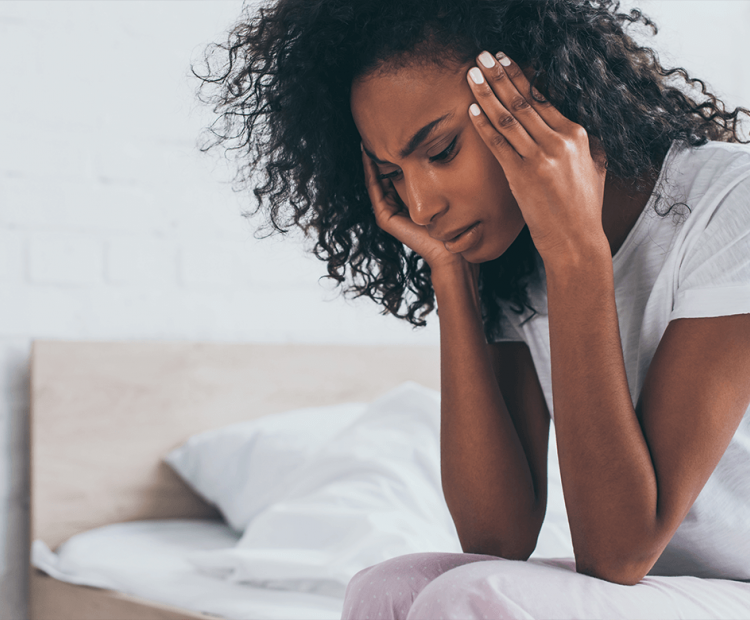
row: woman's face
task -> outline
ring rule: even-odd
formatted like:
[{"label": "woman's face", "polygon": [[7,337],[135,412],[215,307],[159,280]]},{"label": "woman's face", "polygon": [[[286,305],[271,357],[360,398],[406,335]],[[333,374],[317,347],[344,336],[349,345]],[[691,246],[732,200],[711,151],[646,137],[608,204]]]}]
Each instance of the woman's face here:
[{"label": "woman's face", "polygon": [[467,228],[477,224],[479,234],[470,236],[475,240],[469,247],[459,241],[447,249],[461,254],[468,262],[479,263],[494,259],[503,254],[524,227],[524,221],[499,164],[478,134],[469,118],[468,108],[475,100],[465,76],[472,63],[456,67],[418,66],[369,75],[352,83],[351,110],[366,152],[376,163],[385,187],[391,182],[414,222],[425,227],[431,237],[447,242]]}]

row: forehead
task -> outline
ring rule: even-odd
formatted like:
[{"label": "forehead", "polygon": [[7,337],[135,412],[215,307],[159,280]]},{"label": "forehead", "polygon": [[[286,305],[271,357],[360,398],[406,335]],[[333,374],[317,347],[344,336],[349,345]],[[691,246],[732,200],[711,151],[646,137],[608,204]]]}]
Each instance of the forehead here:
[{"label": "forehead", "polygon": [[465,76],[471,63],[442,67],[434,65],[411,66],[370,74],[353,82],[351,93],[351,108],[355,123],[366,146],[379,156],[394,161],[399,151],[415,132],[427,124],[449,113],[453,113],[456,118],[465,112],[462,107],[467,108],[473,97]]}]

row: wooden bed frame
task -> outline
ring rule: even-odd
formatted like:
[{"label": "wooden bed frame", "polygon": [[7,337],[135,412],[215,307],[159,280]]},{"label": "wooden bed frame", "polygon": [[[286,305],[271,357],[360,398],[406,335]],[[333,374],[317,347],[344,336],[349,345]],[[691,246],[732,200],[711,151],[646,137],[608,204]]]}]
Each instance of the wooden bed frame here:
[{"label": "wooden bed frame", "polygon": [[[43,539],[52,549],[74,534],[111,523],[143,519],[176,518],[220,518],[216,511],[200,499],[161,461],[163,455],[196,432],[293,408],[369,400],[408,379],[439,390],[439,352],[437,347],[359,346],[282,344],[111,343],[41,342],[33,345],[31,373],[31,539]],[[29,616],[33,620],[167,620],[214,617],[145,601],[111,591],[68,584],[53,579],[30,567]]]}]

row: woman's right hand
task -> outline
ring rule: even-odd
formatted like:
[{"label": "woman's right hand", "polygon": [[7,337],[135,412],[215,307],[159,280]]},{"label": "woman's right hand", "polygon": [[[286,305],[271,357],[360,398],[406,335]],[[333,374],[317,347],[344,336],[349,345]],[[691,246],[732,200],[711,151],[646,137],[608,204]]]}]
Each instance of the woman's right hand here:
[{"label": "woman's right hand", "polygon": [[442,241],[430,237],[425,227],[414,223],[409,216],[407,207],[400,198],[391,182],[387,180],[383,181],[378,178],[379,173],[376,165],[363,150],[362,155],[366,185],[378,226],[421,256],[430,267],[432,272],[445,268],[470,266],[460,254],[453,254],[446,249]]}]

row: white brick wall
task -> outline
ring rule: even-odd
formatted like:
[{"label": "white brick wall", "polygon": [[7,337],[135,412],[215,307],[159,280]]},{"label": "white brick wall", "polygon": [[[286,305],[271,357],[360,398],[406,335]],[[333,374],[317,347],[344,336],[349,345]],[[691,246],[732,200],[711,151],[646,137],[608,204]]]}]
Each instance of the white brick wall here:
[{"label": "white brick wall", "polygon": [[99,287],[104,281],[103,241],[84,233],[45,233],[31,234],[28,244],[28,280],[31,285],[53,285],[89,287]]},{"label": "white brick wall", "polygon": [[150,238],[133,235],[112,237],[106,242],[105,263],[106,281],[111,284],[138,287],[147,287],[151,288],[168,285],[176,280],[177,274],[177,245],[174,240],[157,236]]},{"label": "white brick wall", "polygon": [[[437,342],[437,323],[416,332],[407,324],[378,314],[379,308],[369,301],[347,302],[330,291],[330,285],[316,280],[326,272],[322,263],[304,254],[299,240],[253,239],[251,226],[239,214],[251,204],[220,182],[229,176],[218,159],[200,155],[195,148],[197,134],[209,116],[195,102],[188,66],[208,42],[217,40],[240,12],[240,0],[187,2],[0,1],[0,73],[3,77],[0,101],[0,619],[17,620],[25,616],[25,565],[27,549],[27,371],[29,344],[33,338],[336,342]],[[663,27],[661,38],[673,57],[727,95],[729,103],[750,102],[750,80],[744,59],[750,57],[750,2],[646,0],[643,4]]]}]

